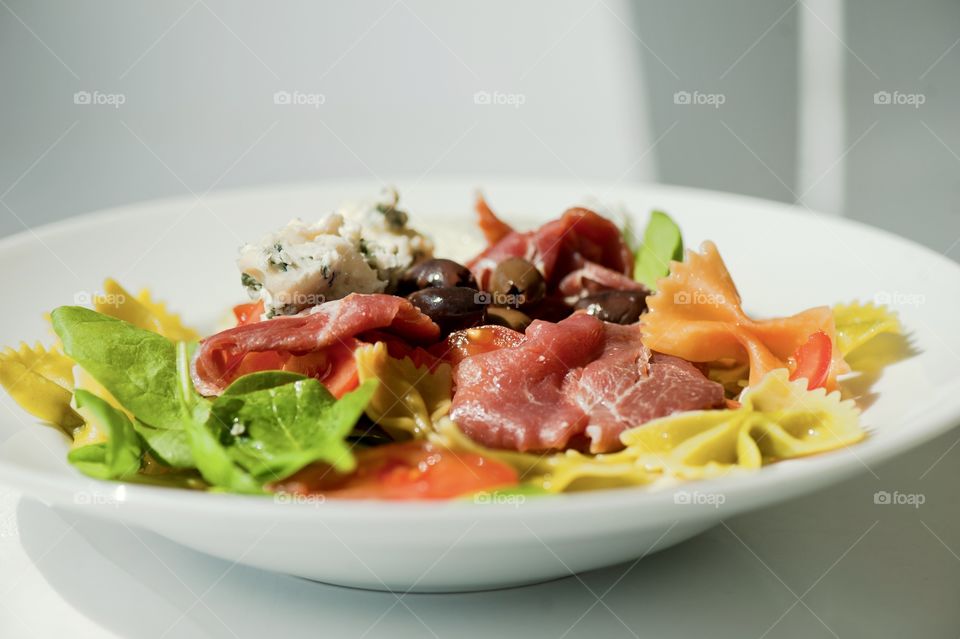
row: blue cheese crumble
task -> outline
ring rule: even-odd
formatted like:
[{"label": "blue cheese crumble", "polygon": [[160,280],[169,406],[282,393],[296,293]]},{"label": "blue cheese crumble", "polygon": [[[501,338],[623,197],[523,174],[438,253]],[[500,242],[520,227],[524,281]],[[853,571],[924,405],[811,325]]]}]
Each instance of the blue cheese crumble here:
[{"label": "blue cheese crumble", "polygon": [[243,285],[252,299],[264,301],[265,318],[294,314],[327,301],[341,298],[351,293],[378,293],[391,291],[402,272],[414,264],[433,255],[433,244],[427,237],[408,227],[408,215],[397,206],[398,196],[393,192],[387,201],[348,205],[310,225],[297,218],[281,229],[267,235],[259,243],[242,246],[238,261]]}]

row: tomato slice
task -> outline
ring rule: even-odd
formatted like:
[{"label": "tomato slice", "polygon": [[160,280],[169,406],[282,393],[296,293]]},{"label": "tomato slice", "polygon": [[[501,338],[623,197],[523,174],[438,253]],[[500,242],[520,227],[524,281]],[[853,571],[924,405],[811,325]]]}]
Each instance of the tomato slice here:
[{"label": "tomato slice", "polygon": [[318,351],[296,356],[291,356],[282,364],[282,370],[297,373],[318,379],[338,399],[348,392],[358,387],[359,383],[359,375],[354,353],[360,342],[354,339],[349,339]]},{"label": "tomato slice", "polygon": [[[318,351],[296,356],[286,351],[274,351],[252,352],[245,355],[235,370],[236,377],[256,372],[275,370],[282,370],[297,373],[320,380],[337,399],[359,386],[359,376],[354,354],[355,349],[361,344],[358,340],[351,339]],[[237,312],[238,320],[242,322],[246,321],[251,317]],[[259,321],[259,315],[255,315],[256,319],[247,323]]]},{"label": "tomato slice", "polygon": [[423,441],[412,441],[384,445],[360,451],[357,455],[357,468],[353,473],[342,475],[323,464],[310,465],[272,488],[295,494],[320,494],[329,498],[417,500],[448,499],[480,491],[512,486],[518,483],[518,473],[510,466],[499,461],[468,452],[454,452],[446,448]]},{"label": "tomato slice", "polygon": [[792,371],[790,379],[794,380],[804,378],[808,379],[808,391],[825,386],[828,379],[832,361],[832,343],[830,338],[824,331],[817,331],[811,335],[805,343],[798,347],[792,358]]},{"label": "tomato slice", "polygon": [[270,370],[281,370],[289,355],[275,351],[267,351],[263,352],[251,352],[244,356],[240,364],[237,366],[235,374],[238,377],[252,373]]},{"label": "tomato slice", "polygon": [[506,327],[495,325],[489,325],[464,330],[451,333],[445,341],[430,348],[432,353],[454,365],[466,358],[475,355],[515,346],[521,343],[525,338],[524,334]]},{"label": "tomato slice", "polygon": [[260,322],[264,311],[264,303],[262,299],[261,301],[238,305],[233,308],[233,312],[237,320],[237,325],[246,325]]}]

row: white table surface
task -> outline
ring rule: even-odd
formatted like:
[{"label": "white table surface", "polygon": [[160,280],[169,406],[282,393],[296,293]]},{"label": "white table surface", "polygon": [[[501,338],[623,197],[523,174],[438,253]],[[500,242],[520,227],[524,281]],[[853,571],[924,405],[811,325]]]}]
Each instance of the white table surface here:
[{"label": "white table surface", "polygon": [[[9,490],[0,490],[0,637],[314,637],[667,637],[960,637],[960,516],[956,505],[960,476],[960,432],[955,431],[868,473],[818,494],[732,520],[684,544],[641,561],[526,588],[458,595],[397,595],[338,588],[235,565],[191,551],[151,533],[55,510]],[[874,493],[881,490],[924,496],[922,506],[874,504]]]}]

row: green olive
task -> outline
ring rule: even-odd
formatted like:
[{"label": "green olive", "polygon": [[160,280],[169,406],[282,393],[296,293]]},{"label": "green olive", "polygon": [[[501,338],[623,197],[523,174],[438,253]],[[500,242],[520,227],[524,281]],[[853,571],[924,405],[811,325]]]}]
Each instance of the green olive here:
[{"label": "green olive", "polygon": [[530,317],[521,311],[505,307],[499,307],[491,306],[487,308],[487,316],[486,321],[490,324],[501,325],[523,333],[532,321]]},{"label": "green olive", "polygon": [[513,257],[500,262],[492,274],[490,286],[494,304],[516,308],[535,304],[544,298],[546,291],[546,283],[542,275],[536,267],[528,261],[518,257]]},{"label": "green olive", "polygon": [[474,289],[462,287],[435,287],[419,290],[409,295],[407,299],[422,312],[433,320],[441,329],[442,333],[446,334],[474,326],[482,322],[486,311],[483,294]]},{"label": "green olive", "polygon": [[610,290],[598,293],[585,297],[578,301],[576,305],[576,309],[585,309],[588,313],[604,321],[620,324],[631,324],[637,322],[642,314],[646,309],[646,297],[642,292]]}]

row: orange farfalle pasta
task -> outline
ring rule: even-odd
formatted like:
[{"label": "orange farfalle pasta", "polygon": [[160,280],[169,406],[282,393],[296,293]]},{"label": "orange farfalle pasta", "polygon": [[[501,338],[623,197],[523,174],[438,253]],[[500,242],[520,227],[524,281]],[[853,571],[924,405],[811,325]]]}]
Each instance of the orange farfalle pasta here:
[{"label": "orange farfalle pasta", "polygon": [[684,263],[672,262],[670,275],[658,281],[658,292],[647,298],[649,311],[643,318],[644,343],[652,350],[698,362],[732,360],[750,365],[749,384],[754,385],[769,371],[779,368],[792,368],[790,359],[797,349],[815,332],[822,331],[830,337],[832,344],[832,364],[826,386],[829,390],[836,388],[836,376],[849,370],[837,346],[833,313],[828,306],[812,308],[790,317],[765,320],[755,320],[747,316],[741,308],[741,298],[715,245],[711,242],[704,242],[699,253],[688,249]]}]

